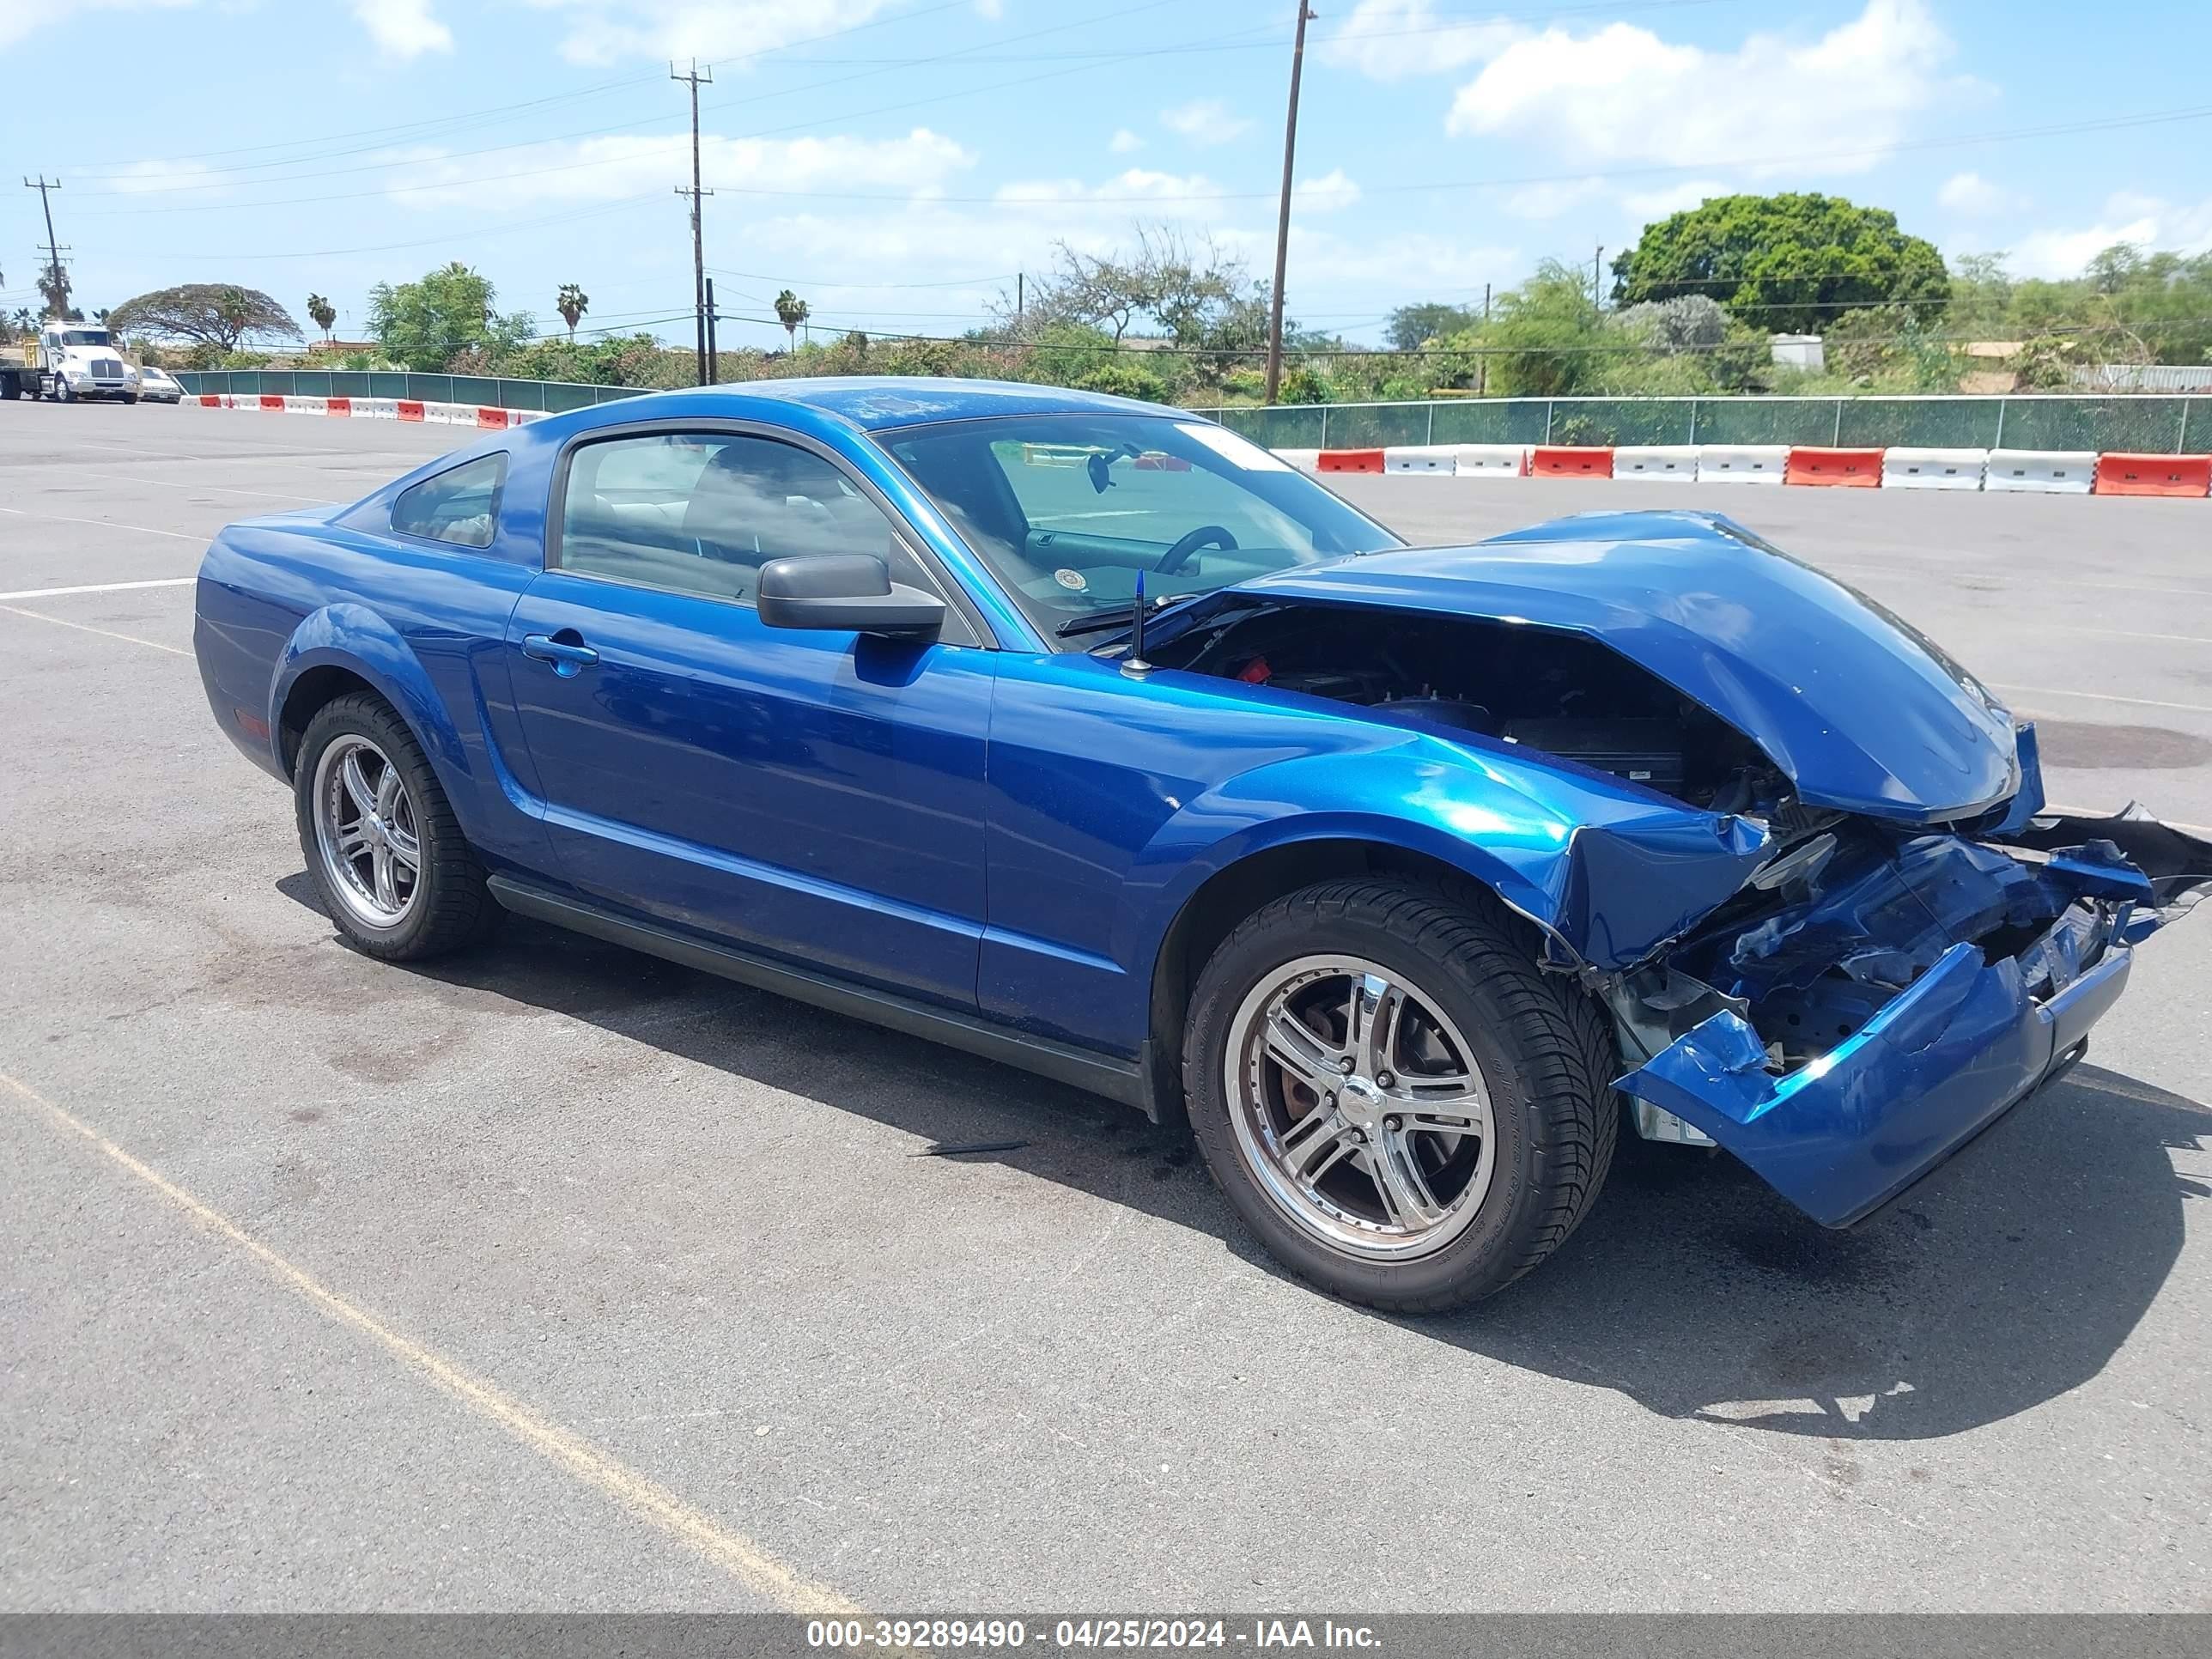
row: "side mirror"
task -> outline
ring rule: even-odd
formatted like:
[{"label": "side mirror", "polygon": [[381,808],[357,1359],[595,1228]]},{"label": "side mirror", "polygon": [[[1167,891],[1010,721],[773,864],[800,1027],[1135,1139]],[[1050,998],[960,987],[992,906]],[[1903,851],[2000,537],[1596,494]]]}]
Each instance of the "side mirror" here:
[{"label": "side mirror", "polygon": [[758,614],[766,625],[791,629],[852,632],[901,638],[935,638],[942,629],[945,606],[936,596],[891,582],[884,559],[864,553],[772,559],[760,566],[757,598]]}]

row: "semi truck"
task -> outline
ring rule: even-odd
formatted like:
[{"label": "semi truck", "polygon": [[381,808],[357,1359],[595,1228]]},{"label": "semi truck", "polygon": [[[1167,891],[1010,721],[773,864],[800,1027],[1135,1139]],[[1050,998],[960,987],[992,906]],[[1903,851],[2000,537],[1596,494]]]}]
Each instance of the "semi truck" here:
[{"label": "semi truck", "polygon": [[85,399],[110,399],[135,404],[139,392],[137,375],[122,356],[111,332],[103,326],[57,321],[44,325],[35,340],[25,343],[18,361],[0,362],[0,398],[46,398],[65,403]]}]

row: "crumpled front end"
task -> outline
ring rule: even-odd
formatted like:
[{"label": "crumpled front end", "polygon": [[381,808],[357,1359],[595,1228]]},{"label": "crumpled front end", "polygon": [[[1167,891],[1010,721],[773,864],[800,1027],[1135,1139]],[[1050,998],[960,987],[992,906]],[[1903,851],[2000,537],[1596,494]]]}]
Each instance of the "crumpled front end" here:
[{"label": "crumpled front end", "polygon": [[2115,817],[2012,815],[1984,833],[1910,833],[1848,818],[1790,848],[1656,965],[1610,988],[1616,1016],[1649,1058],[1618,1082],[1661,1139],[1709,1139],[1733,1153],[1817,1221],[1847,1226],[1897,1195],[2084,1052],[2088,1030],[2125,987],[2133,945],[2212,889],[2212,844],[2130,810]]}]

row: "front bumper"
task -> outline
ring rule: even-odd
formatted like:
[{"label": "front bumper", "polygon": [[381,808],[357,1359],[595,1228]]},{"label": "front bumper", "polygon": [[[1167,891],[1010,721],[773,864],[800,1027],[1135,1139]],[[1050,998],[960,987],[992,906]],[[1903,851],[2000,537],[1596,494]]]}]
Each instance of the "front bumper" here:
[{"label": "front bumper", "polygon": [[2126,983],[2133,952],[2118,945],[2067,988],[2042,1000],[2027,994],[2019,963],[2008,957],[1990,963],[1974,945],[1960,944],[1839,1046],[1784,1078],[1768,1073],[1766,1049],[1749,1024],[1732,1012],[1714,1015],[1618,1084],[1619,1088],[1679,1116],[1739,1158],[1816,1221],[1837,1228],[1852,1224],[1902,1192],[2075,1058],[2093,1024],[2113,1004]]},{"label": "front bumper", "polygon": [[[2080,893],[2075,903],[2025,949],[1992,959],[1973,942],[1954,943],[1846,1038],[1785,1075],[1771,1068],[1769,1046],[1747,1019],[1731,1009],[1711,1014],[1616,1084],[1621,1091],[1674,1115],[1735,1155],[1814,1220],[1845,1227],[1891,1200],[2081,1055],[2091,1027],[2118,999],[2132,967],[2132,945],[2212,889],[2212,845],[2136,814],[2112,818],[2037,819],[2005,841],[2048,856],[2049,879]],[[2075,857],[2080,848],[2109,842],[2103,856]]]}]

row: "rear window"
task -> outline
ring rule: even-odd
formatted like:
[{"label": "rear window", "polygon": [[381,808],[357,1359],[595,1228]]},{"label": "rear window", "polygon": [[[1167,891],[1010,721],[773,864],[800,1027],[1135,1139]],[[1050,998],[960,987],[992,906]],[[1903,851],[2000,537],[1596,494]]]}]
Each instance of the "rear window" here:
[{"label": "rear window", "polygon": [[409,488],[397,497],[392,512],[392,528],[399,533],[473,548],[488,548],[492,539],[507,458],[504,452],[464,464]]}]

